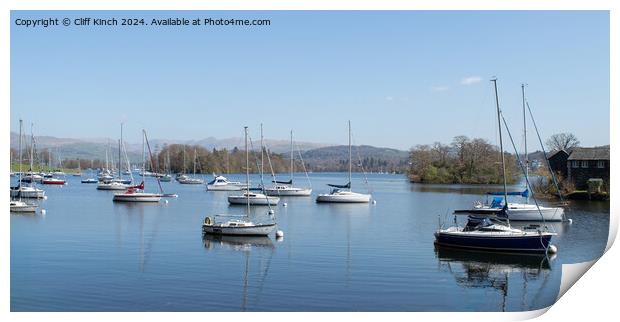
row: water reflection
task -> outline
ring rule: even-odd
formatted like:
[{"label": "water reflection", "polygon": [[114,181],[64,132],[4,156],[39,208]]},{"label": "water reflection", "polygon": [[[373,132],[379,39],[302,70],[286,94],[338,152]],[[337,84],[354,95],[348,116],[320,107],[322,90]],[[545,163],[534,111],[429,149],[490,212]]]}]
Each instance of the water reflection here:
[{"label": "water reflection", "polygon": [[[500,311],[506,311],[509,292],[514,296],[520,292],[521,307],[526,310],[532,306],[528,301],[527,296],[530,282],[541,279],[545,282],[551,271],[551,263],[556,255],[548,256],[541,254],[517,254],[474,251],[435,246],[435,253],[439,263],[440,270],[448,272],[454,276],[457,285],[466,288],[489,289],[497,290],[501,296]],[[509,281],[516,276],[520,283],[514,283],[510,288]],[[535,290],[540,290],[542,285],[535,285],[531,287]]]},{"label": "water reflection", "polygon": [[216,247],[221,247],[237,251],[251,251],[253,247],[275,248],[271,238],[264,236],[227,236],[217,235],[203,234],[203,242],[205,249],[210,250],[214,249]]},{"label": "water reflection", "polygon": [[[202,241],[206,250],[210,251],[219,247],[237,252],[242,252],[244,255],[244,264],[242,293],[242,299],[240,307],[240,311],[247,311],[249,306],[255,307],[259,301],[269,270],[274,252],[275,247],[271,239],[265,236],[228,236],[203,234]],[[257,254],[258,258],[259,273],[257,277],[251,278],[257,275],[250,275],[252,264],[250,256],[254,248],[269,250],[266,261],[263,261],[264,257],[261,253]],[[253,299],[250,295],[250,289],[254,290]],[[251,280],[255,285],[250,286]]]}]

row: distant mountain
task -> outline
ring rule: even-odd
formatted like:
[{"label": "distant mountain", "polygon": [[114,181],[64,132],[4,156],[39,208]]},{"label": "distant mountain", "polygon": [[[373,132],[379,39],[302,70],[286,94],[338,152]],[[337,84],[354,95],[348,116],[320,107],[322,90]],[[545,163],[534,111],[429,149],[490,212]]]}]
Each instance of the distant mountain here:
[{"label": "distant mountain", "polygon": [[[59,138],[51,136],[35,136],[36,142],[36,146],[39,151],[50,148],[53,153],[59,153],[61,158],[66,159],[105,159],[105,151],[109,144],[113,155],[117,155],[118,138],[86,138],[82,139],[68,138]],[[153,139],[149,140],[152,149],[156,151],[162,149],[165,144],[178,144],[197,145],[209,149],[232,149],[235,147],[242,148],[244,144],[244,138],[231,138],[219,139],[212,137],[198,140],[185,140]],[[286,153],[290,151],[290,141],[284,140],[264,139],[265,144],[273,153]],[[141,160],[142,143],[125,142],[129,157],[132,162],[137,162]],[[295,142],[295,150],[298,146],[303,151],[323,147],[329,144],[305,142]],[[18,134],[11,131],[10,136],[11,149],[18,149]],[[28,145],[30,141],[30,137],[25,135],[24,144]],[[259,142],[253,142],[254,149],[258,150]]]},{"label": "distant mountain", "polygon": [[[407,168],[409,152],[395,149],[363,145],[352,147],[353,172],[362,172],[361,164],[366,172],[371,172],[404,172]],[[341,145],[318,148],[306,151],[301,154],[306,164],[314,171],[348,171],[348,165],[349,153],[348,146]]]},{"label": "distant mountain", "polygon": [[[106,150],[109,146],[109,158],[118,159],[118,138],[92,138],[88,139],[60,138],[49,136],[36,136],[36,148],[40,152],[50,148],[54,159],[58,156],[63,159],[105,160]],[[408,152],[390,148],[385,148],[364,145],[352,147],[354,171],[361,171],[360,160],[365,171],[380,172],[405,172],[408,161]],[[302,152],[302,156],[311,171],[348,171],[348,146],[331,146],[321,143],[295,142],[295,158],[297,158],[297,146]],[[154,152],[161,150],[165,145],[176,144],[198,145],[210,150],[227,148],[231,150],[235,147],[241,149],[244,143],[242,138],[230,138],[220,139],[209,137],[198,140],[184,140],[150,139],[150,145]],[[283,154],[283,158],[288,158],[290,150],[290,141],[284,140],[265,139],[265,145],[274,153]],[[141,143],[125,142],[130,162],[140,162],[142,147]],[[11,132],[11,148],[18,149],[18,134]],[[254,149],[258,150],[259,142],[253,142]],[[26,137],[25,143],[29,144],[30,138]]]}]

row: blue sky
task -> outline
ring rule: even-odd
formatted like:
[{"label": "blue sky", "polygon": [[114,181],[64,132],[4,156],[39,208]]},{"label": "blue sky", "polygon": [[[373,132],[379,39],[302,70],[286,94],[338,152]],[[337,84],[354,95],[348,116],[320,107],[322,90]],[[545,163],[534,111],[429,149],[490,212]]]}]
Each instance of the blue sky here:
[{"label": "blue sky", "polygon": [[496,143],[496,122],[490,77],[498,76],[501,105],[515,135],[521,138],[521,82],[528,82],[527,95],[544,137],[563,131],[575,133],[584,146],[609,144],[609,17],[607,12],[579,11],[501,12],[497,11],[337,12],[224,12],[105,12],[19,12],[13,11],[11,21],[20,18],[136,17],[153,18],[181,17],[271,19],[269,27],[75,27],[28,28],[11,25],[11,129],[16,132],[19,118],[35,124],[36,134],[78,138],[97,137],[117,137],[119,122],[125,122],[126,140],[140,142],[140,128],[146,128],[151,138],[198,139],[212,136],[219,138],[241,136],[243,124],[255,131],[264,122],[266,137],[286,139],[292,128],[298,140],[305,141],[346,144],[346,121],[352,120],[354,143],[406,149],[414,145],[438,141],[448,143],[457,135],[486,138]]}]

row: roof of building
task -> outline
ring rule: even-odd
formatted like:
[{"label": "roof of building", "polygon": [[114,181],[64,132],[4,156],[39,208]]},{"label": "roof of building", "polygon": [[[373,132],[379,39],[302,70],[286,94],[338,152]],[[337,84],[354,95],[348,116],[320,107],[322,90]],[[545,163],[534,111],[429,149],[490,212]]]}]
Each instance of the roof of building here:
[{"label": "roof of building", "polygon": [[610,149],[607,145],[607,147],[583,148],[573,148],[573,149],[568,158],[568,160],[610,160]]},{"label": "roof of building", "polygon": [[550,159],[557,155],[559,152],[563,152],[567,155],[570,153],[562,149],[560,150],[555,150],[550,153],[547,158],[548,159]]}]

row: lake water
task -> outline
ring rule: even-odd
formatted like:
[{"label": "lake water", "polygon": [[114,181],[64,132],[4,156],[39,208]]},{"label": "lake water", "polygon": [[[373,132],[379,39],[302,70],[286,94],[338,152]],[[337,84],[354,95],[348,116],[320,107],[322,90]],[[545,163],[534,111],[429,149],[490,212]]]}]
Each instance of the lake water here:
[{"label": "lake water", "polygon": [[[609,220],[609,202],[573,202],[566,212],[574,223],[552,225],[558,234],[552,241],[560,250],[551,261],[537,256],[487,254],[478,252],[435,250],[433,243],[440,216],[450,225],[453,217],[449,214],[453,209],[469,207],[492,187],[453,185],[429,185],[411,184],[403,176],[374,174],[368,176],[375,204],[315,204],[316,194],[329,191],[326,183],[346,184],[346,174],[311,173],[313,197],[283,198],[276,210],[278,225],[285,235],[280,242],[276,238],[202,237],[201,226],[204,216],[222,213],[244,214],[244,207],[232,207],[227,204],[227,192],[206,192],[204,185],[181,185],[175,182],[162,183],[165,191],[179,193],[179,198],[156,204],[125,204],[112,202],[112,192],[97,191],[94,184],[81,184],[77,177],[68,177],[69,184],[63,187],[44,186],[49,198],[41,203],[47,214],[27,215],[11,214],[11,311],[503,311],[533,310],[550,305],[556,300],[561,278],[561,264],[588,261],[601,256],[607,241]],[[353,190],[365,192],[362,176],[354,174]],[[155,191],[157,185],[149,177],[146,190]],[[243,176],[230,174],[229,179],[243,181]],[[254,207],[258,214],[265,214],[268,208]]]}]

